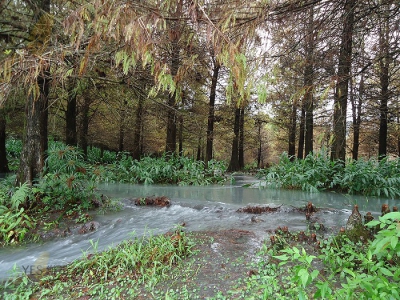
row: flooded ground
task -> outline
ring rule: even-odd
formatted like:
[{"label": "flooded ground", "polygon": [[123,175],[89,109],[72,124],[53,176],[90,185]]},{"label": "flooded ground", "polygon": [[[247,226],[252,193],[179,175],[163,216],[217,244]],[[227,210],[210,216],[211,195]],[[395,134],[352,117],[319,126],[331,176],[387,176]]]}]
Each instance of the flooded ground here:
[{"label": "flooded ground", "polygon": [[[319,209],[314,218],[325,225],[324,235],[334,233],[345,225],[353,205],[357,203],[362,214],[370,210],[374,216],[379,216],[381,204],[387,203],[391,206],[400,204],[399,200],[347,196],[334,193],[323,193],[311,194],[298,191],[272,190],[259,188],[256,180],[249,176],[236,176],[235,181],[230,184],[199,187],[193,186],[180,187],[176,186],[109,184],[103,184],[98,187],[100,192],[107,196],[120,199],[124,206],[122,211],[100,215],[94,215],[94,219],[99,225],[97,230],[84,234],[75,233],[41,243],[0,249],[0,278],[6,278],[14,266],[21,272],[28,272],[39,262],[51,266],[66,264],[80,257],[84,252],[93,251],[92,242],[98,243],[98,251],[114,246],[124,239],[128,239],[135,235],[164,233],[173,230],[177,224],[185,224],[185,230],[193,232],[216,232],[229,232],[233,234],[242,231],[243,236],[234,242],[232,251],[239,251],[242,246],[254,251],[263,239],[268,239],[270,232],[279,226],[287,226],[290,231],[308,230],[309,224],[303,213],[299,212],[297,208],[303,208],[310,201]],[[135,206],[134,199],[149,196],[166,196],[172,201],[169,207],[155,207]],[[249,206],[266,206],[277,208],[276,212],[256,215],[238,212],[238,209]],[[210,254],[221,255],[226,251],[218,244],[210,244]],[[241,244],[240,239],[246,242]]]}]

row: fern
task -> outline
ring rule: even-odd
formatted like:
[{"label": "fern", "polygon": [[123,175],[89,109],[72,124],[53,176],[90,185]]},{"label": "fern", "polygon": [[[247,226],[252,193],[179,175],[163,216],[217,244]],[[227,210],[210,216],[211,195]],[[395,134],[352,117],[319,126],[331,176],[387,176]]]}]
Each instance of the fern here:
[{"label": "fern", "polygon": [[13,210],[17,210],[20,206],[22,204],[24,204],[29,196],[30,191],[31,189],[30,187],[26,182],[19,187],[17,187],[15,192],[14,193],[11,198],[11,207]]}]

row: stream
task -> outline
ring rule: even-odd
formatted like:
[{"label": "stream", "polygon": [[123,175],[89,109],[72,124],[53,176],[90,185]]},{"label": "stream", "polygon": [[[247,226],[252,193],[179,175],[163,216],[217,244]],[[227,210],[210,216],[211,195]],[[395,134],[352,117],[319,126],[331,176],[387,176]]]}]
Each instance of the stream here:
[{"label": "stream", "polygon": [[[104,215],[94,215],[94,220],[100,223],[99,230],[85,234],[75,234],[62,238],[53,239],[45,242],[13,247],[7,247],[0,249],[0,279],[4,279],[10,276],[14,265],[19,272],[29,273],[39,264],[49,266],[63,265],[81,257],[83,253],[94,251],[91,243],[98,243],[97,249],[100,251],[116,245],[123,240],[132,238],[133,234],[140,236],[144,234],[158,234],[173,230],[176,225],[184,223],[187,231],[216,231],[228,229],[236,229],[252,231],[261,240],[268,238],[268,231],[273,230],[279,226],[288,226],[290,231],[307,230],[308,226],[304,213],[299,213],[295,208],[303,208],[310,200],[319,210],[315,215],[324,225],[327,234],[337,233],[341,227],[345,225],[354,204],[358,204],[360,212],[364,214],[369,210],[376,218],[380,213],[381,204],[387,203],[391,207],[395,205],[400,206],[400,199],[375,198],[360,196],[352,196],[328,192],[310,194],[305,192],[294,190],[279,190],[259,188],[257,181],[253,176],[237,175],[232,183],[223,185],[201,186],[139,185],[117,184],[102,184],[98,186],[99,192],[110,197],[120,199],[124,206],[121,211],[108,213]],[[165,207],[135,206],[131,199],[149,196],[166,196],[171,199],[171,206]],[[279,207],[277,212],[267,213],[256,215],[236,212],[239,209],[251,205],[267,205],[271,207]]]}]

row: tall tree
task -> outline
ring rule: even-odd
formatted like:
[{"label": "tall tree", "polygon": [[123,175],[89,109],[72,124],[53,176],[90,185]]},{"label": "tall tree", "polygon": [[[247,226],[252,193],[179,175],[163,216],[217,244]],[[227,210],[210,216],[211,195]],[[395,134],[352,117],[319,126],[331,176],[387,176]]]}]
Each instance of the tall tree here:
[{"label": "tall tree", "polygon": [[306,156],[313,151],[314,119],[314,95],[314,44],[314,8],[311,6],[309,9],[307,26],[306,27],[307,29],[305,47],[305,56],[304,79],[304,83],[305,93],[303,99],[304,104],[305,108],[305,156]]},{"label": "tall tree", "polygon": [[214,134],[215,112],[215,103],[217,87],[219,71],[221,67],[217,59],[212,55],[213,69],[211,83],[209,99],[209,109],[207,127],[207,136],[206,151],[206,155],[205,162],[207,167],[209,161],[213,158],[213,148]]},{"label": "tall tree", "polygon": [[343,21],[339,54],[338,63],[337,79],[334,97],[333,131],[334,137],[331,149],[331,160],[345,160],[346,150],[346,125],[347,108],[348,94],[349,78],[352,61],[352,53],[353,33],[355,9],[358,0],[344,0],[344,4],[342,16]]},{"label": "tall tree", "polygon": [[[37,76],[35,84],[35,90],[29,93],[26,105],[26,124],[25,133],[19,168],[17,174],[16,184],[18,185],[26,182],[30,184],[41,175],[44,165],[45,153],[47,150],[48,139],[47,141],[48,130],[47,126],[48,120],[48,103],[50,80],[49,62],[44,61],[40,72]],[[34,18],[35,22],[30,32],[30,41],[27,48],[33,53],[39,55],[44,51],[50,41],[51,37],[53,21],[50,15],[50,0],[38,0],[33,3],[34,11]]]},{"label": "tall tree", "polygon": [[389,5],[383,3],[382,7],[378,22],[379,46],[379,67],[380,99],[380,104],[379,111],[380,111],[379,138],[378,157],[381,158],[385,157],[387,154],[387,146],[388,124],[388,113],[389,91],[389,80],[390,76],[389,71],[389,67],[391,58],[390,53],[390,48],[389,43],[390,35],[389,16],[390,18],[389,9]]},{"label": "tall tree", "polygon": [[[170,27],[169,31],[170,41],[170,61],[169,65],[172,78],[176,80],[176,78],[180,64],[180,53],[181,47],[179,42],[182,34],[182,30],[180,22],[180,16],[182,15],[183,5],[183,0],[181,0],[176,2],[176,7],[170,6],[174,10],[172,14],[175,19],[170,21]],[[177,103],[176,105],[177,98],[176,91],[168,93],[168,104],[169,108],[167,114],[167,124],[166,147],[166,153],[176,153],[177,123]]]},{"label": "tall tree", "polygon": [[7,158],[6,147],[6,119],[5,110],[4,108],[0,108],[0,173],[4,173],[9,172],[8,162]]},{"label": "tall tree", "polygon": [[234,136],[233,134],[231,153],[231,157],[230,162],[228,167],[228,171],[232,172],[240,170],[239,157],[239,149],[240,129],[241,109],[240,107],[235,107],[235,113],[233,130]]}]

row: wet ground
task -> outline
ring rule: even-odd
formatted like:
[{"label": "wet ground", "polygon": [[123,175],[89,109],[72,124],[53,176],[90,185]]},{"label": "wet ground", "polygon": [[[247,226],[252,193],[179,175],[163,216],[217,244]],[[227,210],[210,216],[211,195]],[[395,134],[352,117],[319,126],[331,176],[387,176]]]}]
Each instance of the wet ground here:
[{"label": "wet ground", "polygon": [[254,261],[256,253],[260,248],[262,243],[262,239],[251,231],[236,229],[213,231],[208,231],[192,233],[199,243],[193,249],[194,255],[186,259],[182,266],[177,268],[172,271],[168,280],[157,285],[154,290],[155,292],[142,291],[138,299],[159,299],[167,294],[174,295],[179,299],[178,295],[189,294],[191,299],[205,299],[216,296],[219,293],[226,295],[227,291],[231,291],[238,287],[244,278],[252,275],[252,270],[250,266],[251,261]]}]

